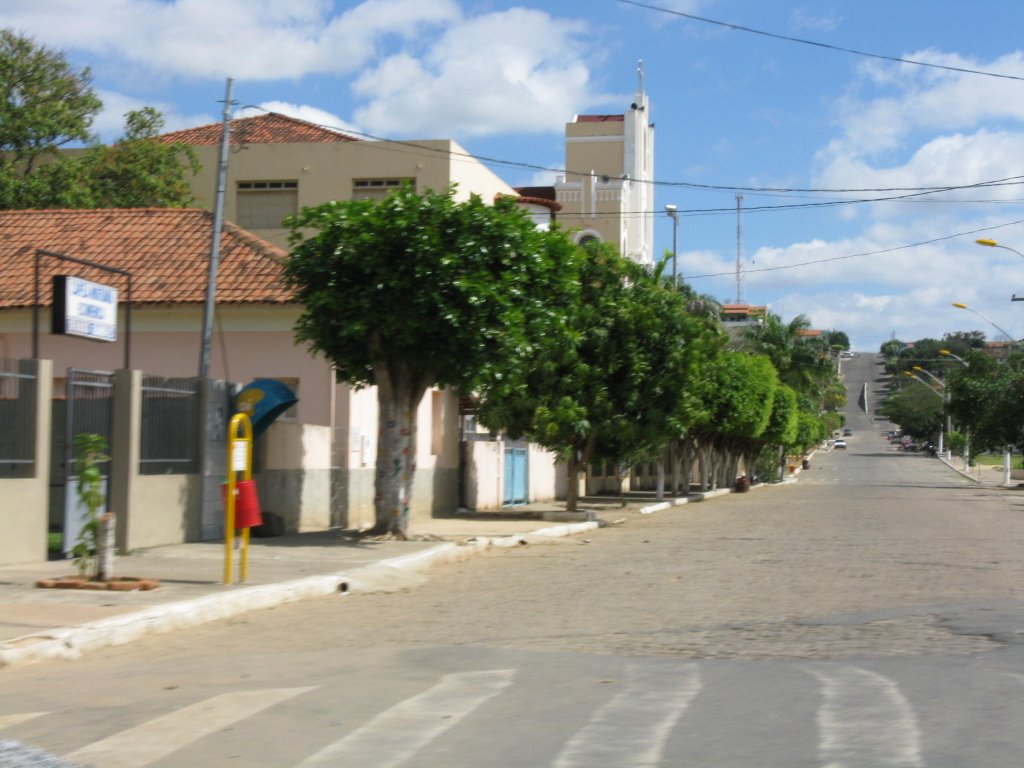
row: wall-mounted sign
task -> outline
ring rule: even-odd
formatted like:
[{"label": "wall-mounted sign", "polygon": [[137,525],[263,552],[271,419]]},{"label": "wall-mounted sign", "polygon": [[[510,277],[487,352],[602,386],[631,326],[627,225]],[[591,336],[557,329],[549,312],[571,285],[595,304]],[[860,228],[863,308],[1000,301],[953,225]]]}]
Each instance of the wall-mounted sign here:
[{"label": "wall-mounted sign", "polygon": [[74,335],[95,340],[112,342],[117,340],[117,317],[118,293],[115,288],[72,276],[58,275],[53,277],[53,310],[52,333]]}]

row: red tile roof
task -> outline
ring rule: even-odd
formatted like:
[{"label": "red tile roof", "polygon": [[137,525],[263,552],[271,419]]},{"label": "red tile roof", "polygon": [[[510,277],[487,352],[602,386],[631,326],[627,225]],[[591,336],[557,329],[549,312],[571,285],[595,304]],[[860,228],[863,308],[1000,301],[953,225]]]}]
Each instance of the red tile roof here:
[{"label": "red tile roof", "polygon": [[[147,304],[193,304],[205,301],[213,217],[211,213],[195,209],[131,209],[0,211],[0,309],[32,307],[34,298],[34,267],[36,250],[42,249],[132,272],[132,303]],[[222,304],[260,303],[279,304],[291,302],[290,292],[281,284],[283,250],[227,222],[222,231],[216,301]],[[47,307],[51,302],[50,278],[56,274],[71,274],[117,287],[123,301],[126,285],[122,277],[82,265],[46,257],[40,258],[40,304]]]},{"label": "red tile roof", "polygon": [[[321,143],[361,141],[358,138],[311,123],[276,113],[267,113],[258,116],[234,119],[231,125],[231,145],[256,144]],[[216,123],[164,134],[159,138],[166,143],[179,142],[194,146],[220,145],[223,129],[223,123]]]},{"label": "red tile roof", "polygon": [[[515,188],[519,194],[516,199],[518,203],[525,205],[535,205],[545,207],[556,213],[562,209],[563,205],[554,199],[555,191],[553,187],[522,187],[520,188]],[[503,196],[499,193],[498,197]]]}]

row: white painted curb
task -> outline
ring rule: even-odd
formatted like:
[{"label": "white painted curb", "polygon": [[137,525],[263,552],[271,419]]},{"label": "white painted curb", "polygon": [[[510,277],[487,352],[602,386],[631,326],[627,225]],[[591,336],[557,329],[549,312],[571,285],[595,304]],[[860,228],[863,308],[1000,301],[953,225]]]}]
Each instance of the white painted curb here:
[{"label": "white painted curb", "polygon": [[473,539],[463,544],[445,543],[411,554],[388,559],[350,571],[315,576],[274,584],[239,587],[231,591],[150,607],[131,613],[74,626],[21,637],[4,643],[0,650],[0,669],[47,659],[77,659],[86,651],[129,643],[149,634],[161,634],[234,616],[254,610],[269,608],[309,598],[341,593],[368,593],[389,591],[406,586],[430,566],[464,560],[490,547],[509,547],[547,538],[571,535],[598,528],[596,521],[568,525],[554,526],[515,536]]}]

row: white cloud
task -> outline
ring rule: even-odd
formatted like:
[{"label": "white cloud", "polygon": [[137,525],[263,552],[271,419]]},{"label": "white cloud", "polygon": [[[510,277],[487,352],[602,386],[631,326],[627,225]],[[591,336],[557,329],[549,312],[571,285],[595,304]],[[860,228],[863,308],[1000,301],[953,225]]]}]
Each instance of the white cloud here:
[{"label": "white cloud", "polygon": [[592,95],[583,37],[588,27],[582,22],[558,19],[540,11],[519,8],[482,15],[450,26],[421,58],[406,52],[397,53],[364,73],[355,81],[354,90],[367,103],[355,112],[355,119],[373,133],[411,136],[450,135],[454,129],[458,136],[477,136],[516,132],[559,131],[569,115],[610,100]]},{"label": "white cloud", "polygon": [[252,80],[273,80],[299,77],[313,73],[348,73],[364,65],[375,56],[386,37],[410,38],[433,26],[455,21],[462,15],[456,0],[367,0],[332,18],[333,4],[324,0],[216,0],[172,0],[95,0],[87,4],[72,0],[15,0],[4,7],[4,25],[16,29],[33,29],[39,41],[57,48],[86,51],[105,58],[121,58],[160,73],[205,78],[237,77]]},{"label": "white cloud", "polygon": [[125,116],[128,112],[139,110],[147,106],[152,107],[160,112],[164,120],[164,131],[169,132],[214,122],[218,119],[212,114],[186,115],[179,114],[172,105],[159,102],[145,101],[117,92],[106,90],[98,90],[97,94],[103,102],[103,109],[94,122],[92,129],[99,134],[104,142],[114,141],[124,134]]}]

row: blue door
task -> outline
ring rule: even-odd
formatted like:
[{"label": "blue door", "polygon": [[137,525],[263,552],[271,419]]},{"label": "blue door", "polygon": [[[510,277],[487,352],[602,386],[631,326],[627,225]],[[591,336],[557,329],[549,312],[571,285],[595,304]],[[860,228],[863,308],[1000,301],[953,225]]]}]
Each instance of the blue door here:
[{"label": "blue door", "polygon": [[505,450],[505,462],[503,500],[503,505],[514,505],[527,503],[527,448],[507,448]]}]

